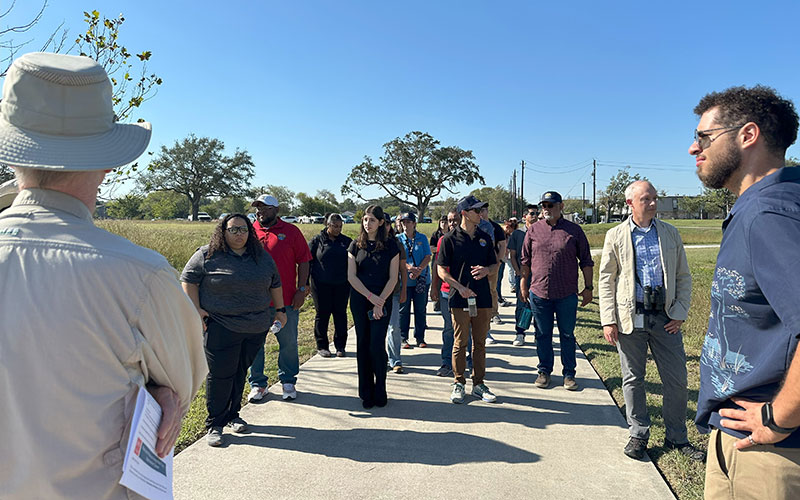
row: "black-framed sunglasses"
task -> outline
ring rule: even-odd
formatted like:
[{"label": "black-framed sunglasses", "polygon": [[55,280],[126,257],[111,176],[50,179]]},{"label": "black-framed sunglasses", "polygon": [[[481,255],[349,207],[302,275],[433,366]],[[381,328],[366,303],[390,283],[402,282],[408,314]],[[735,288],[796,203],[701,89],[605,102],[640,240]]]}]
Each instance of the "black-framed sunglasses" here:
[{"label": "black-framed sunglasses", "polygon": [[[693,137],[695,141],[701,149],[706,149],[719,137],[732,131],[740,129],[744,124],[727,127],[720,127],[699,131],[695,129]],[[708,133],[711,132],[720,131],[720,130],[724,131],[713,137]]]},{"label": "black-framed sunglasses", "polygon": [[227,232],[232,235],[241,234],[246,234],[249,232],[249,228],[246,226],[232,226],[232,227],[225,228]]},{"label": "black-framed sunglasses", "polygon": [[553,208],[555,204],[553,203],[546,202],[542,202],[541,204],[540,202],[540,207],[545,208]]},{"label": "black-framed sunglasses", "polygon": [[470,210],[474,212],[476,212],[474,213],[480,214],[482,210],[482,208],[474,208]]}]

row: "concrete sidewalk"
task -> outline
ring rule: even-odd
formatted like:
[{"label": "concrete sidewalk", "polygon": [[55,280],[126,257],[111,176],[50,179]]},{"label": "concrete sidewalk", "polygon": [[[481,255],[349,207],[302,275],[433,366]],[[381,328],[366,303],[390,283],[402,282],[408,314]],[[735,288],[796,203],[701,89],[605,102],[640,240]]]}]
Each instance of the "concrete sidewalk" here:
[{"label": "concrete sidewalk", "polygon": [[297,401],[282,402],[280,385],[273,386],[265,403],[247,405],[240,414],[250,425],[250,434],[234,435],[226,427],[223,447],[210,448],[203,438],[174,458],[175,497],[179,499],[296,498],[353,499],[442,499],[607,498],[667,499],[675,497],[651,462],[639,462],[622,455],[628,436],[625,420],[587,359],[578,351],[578,393],[563,390],[557,338],[553,387],[545,390],[533,386],[537,361],[531,334],[523,347],[512,347],[514,307],[500,307],[504,325],[491,327],[497,344],[487,346],[487,385],[498,395],[498,403],[488,404],[468,395],[466,403],[458,406],[449,401],[452,379],[434,376],[441,363],[441,317],[429,303],[427,340],[430,347],[402,351],[406,374],[387,373],[388,406],[364,411],[357,395],[355,332],[350,330],[347,358],[312,358],[300,368]]}]

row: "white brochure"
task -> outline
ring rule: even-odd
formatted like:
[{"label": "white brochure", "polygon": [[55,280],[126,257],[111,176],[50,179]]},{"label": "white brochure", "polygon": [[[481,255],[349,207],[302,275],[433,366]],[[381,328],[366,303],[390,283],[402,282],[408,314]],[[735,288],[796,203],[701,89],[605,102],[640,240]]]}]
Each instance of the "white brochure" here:
[{"label": "white brochure", "polygon": [[151,500],[173,499],[172,479],[173,455],[174,449],[163,459],[158,457],[155,452],[158,428],[162,417],[162,410],[160,406],[144,387],[140,387],[132,420],[131,430],[123,465],[123,472],[120,484]]}]

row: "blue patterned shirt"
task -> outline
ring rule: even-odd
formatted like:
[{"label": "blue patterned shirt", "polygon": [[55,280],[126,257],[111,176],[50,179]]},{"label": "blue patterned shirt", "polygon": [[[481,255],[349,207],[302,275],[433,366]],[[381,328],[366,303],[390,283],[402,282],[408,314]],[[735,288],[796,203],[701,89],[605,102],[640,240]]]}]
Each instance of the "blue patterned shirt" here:
[{"label": "blue patterned shirt", "polygon": [[639,303],[644,301],[644,295],[643,286],[663,286],[663,271],[661,263],[658,235],[656,227],[652,219],[650,226],[646,228],[641,228],[635,224],[632,216],[629,220],[632,233],[632,239],[635,256],[637,280],[635,288],[636,292],[636,299]]}]

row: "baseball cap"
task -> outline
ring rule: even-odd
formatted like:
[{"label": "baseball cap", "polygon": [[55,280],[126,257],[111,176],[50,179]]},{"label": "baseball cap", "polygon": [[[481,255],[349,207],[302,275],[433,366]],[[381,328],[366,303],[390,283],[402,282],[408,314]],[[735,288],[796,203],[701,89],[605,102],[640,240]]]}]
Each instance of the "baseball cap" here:
[{"label": "baseball cap", "polygon": [[562,202],[562,197],[558,192],[552,191],[548,191],[543,194],[541,198],[541,202],[545,202],[558,203]]},{"label": "baseball cap", "polygon": [[268,194],[262,194],[255,199],[251,204],[251,206],[256,206],[257,203],[261,203],[268,206],[278,207],[279,203],[276,198]]},{"label": "baseball cap", "polygon": [[407,220],[413,222],[417,222],[417,218],[415,213],[411,212],[407,212],[403,214],[402,215],[400,221],[405,221]]},{"label": "baseball cap", "polygon": [[482,208],[489,205],[485,202],[482,202],[473,195],[469,195],[465,197],[458,201],[457,209],[459,213],[462,211],[471,210],[477,208]]}]

